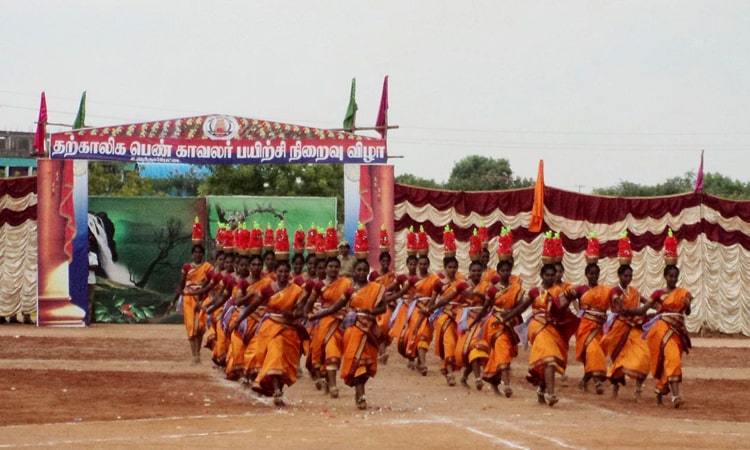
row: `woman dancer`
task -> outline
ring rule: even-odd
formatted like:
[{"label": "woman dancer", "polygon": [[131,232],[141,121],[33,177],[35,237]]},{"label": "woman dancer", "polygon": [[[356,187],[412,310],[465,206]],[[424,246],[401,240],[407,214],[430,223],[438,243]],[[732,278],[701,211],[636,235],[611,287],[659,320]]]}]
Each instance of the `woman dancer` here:
[{"label": "woman dancer", "polygon": [[513,393],[510,383],[511,363],[512,359],[518,355],[518,344],[520,340],[513,328],[521,323],[520,314],[506,320],[505,316],[515,307],[521,303],[524,293],[520,283],[513,283],[511,278],[512,260],[506,259],[498,262],[497,267],[497,272],[499,279],[494,285],[496,292],[494,298],[489,295],[480,316],[491,310],[491,314],[483,329],[485,340],[489,343],[490,351],[489,359],[484,369],[483,379],[489,383],[496,394],[500,395],[499,384],[503,383],[503,394],[507,397],[511,397]]},{"label": "woman dancer", "polygon": [[[396,341],[399,354],[406,357],[405,348],[405,340],[400,339],[400,337],[407,327],[409,319],[409,313],[414,311],[410,308],[415,292],[415,288],[410,284],[409,288],[397,302],[391,317],[389,328],[389,338]],[[417,274],[417,259],[416,255],[409,255],[406,261],[407,273],[403,276],[407,281],[410,280],[415,283],[418,279]],[[408,366],[411,370],[416,368],[415,360],[407,358],[409,362]]]},{"label": "woman dancer", "polygon": [[664,276],[666,283],[666,288],[655,291],[647,303],[636,309],[623,308],[622,313],[628,316],[644,314],[651,307],[657,308],[657,315],[643,327],[647,332],[646,340],[650,351],[652,375],[656,381],[655,390],[657,397],[657,404],[663,405],[663,396],[672,393],[671,401],[673,408],[678,408],[684,403],[680,391],[680,384],[682,380],[682,368],[681,361],[683,352],[687,353],[691,347],[691,342],[685,324],[685,316],[690,315],[692,296],[688,290],[677,286],[680,271],[676,265],[667,265],[664,270]]},{"label": "woman dancer", "polygon": [[554,289],[556,269],[553,264],[544,264],[541,269],[540,274],[542,282],[540,287],[531,288],[527,299],[504,317],[506,321],[514,318],[519,315],[531,304],[533,315],[529,324],[528,339],[531,346],[527,379],[532,385],[537,386],[537,394],[538,402],[552,406],[558,402],[558,398],[555,392],[555,373],[563,374],[567,363],[566,353],[568,348],[565,324],[572,319],[567,317],[569,300],[565,293],[557,295],[558,289]]},{"label": "woman dancer", "polygon": [[[380,253],[379,257],[380,269],[377,271],[373,271],[370,275],[370,280],[377,282],[384,286],[387,292],[392,292],[400,289],[401,287],[397,280],[396,273],[390,269],[391,263],[391,256],[387,251]],[[391,344],[391,339],[389,335],[390,327],[391,317],[395,308],[395,296],[392,301],[387,304],[384,312],[376,317],[377,322],[382,331],[382,338],[380,342],[379,354],[378,358],[383,365],[387,364],[388,358],[387,347]]]},{"label": "woman dancer", "polygon": [[630,285],[633,275],[633,269],[628,265],[621,265],[618,270],[619,285],[610,290],[610,307],[612,314],[607,324],[611,324],[607,332],[605,325],[605,334],[600,343],[604,351],[609,357],[612,363],[607,375],[612,385],[613,397],[617,397],[621,385],[625,386],[625,376],[635,380],[634,398],[636,402],[640,402],[644,382],[649,372],[650,359],[648,346],[642,338],[644,316],[633,315],[627,316],[620,313],[625,309],[634,310],[638,308],[641,303],[642,298],[637,290]]},{"label": "woman dancer", "polygon": [[205,251],[202,245],[196,243],[191,250],[193,261],[183,266],[178,291],[183,297],[183,308],[184,322],[190,344],[193,364],[199,364],[202,340],[206,327],[206,316],[203,308],[202,301],[206,291],[204,289],[209,281],[207,274],[212,267],[210,263],[204,261]]},{"label": "woman dancer", "polygon": [[[441,372],[445,377],[448,385],[454,387],[456,383],[454,371],[457,365],[455,353],[458,338],[457,319],[463,300],[464,293],[468,288],[467,283],[461,279],[457,278],[458,262],[455,257],[445,257],[444,262],[444,270],[445,276],[440,289],[440,297],[431,305],[423,308],[424,313],[429,315],[435,312],[436,318],[434,322],[435,336],[435,352],[442,360]],[[474,292],[466,292],[467,295]]]},{"label": "woman dancer", "polygon": [[325,387],[326,393],[330,393],[332,398],[338,398],[339,392],[336,382],[336,373],[339,368],[341,361],[343,338],[340,326],[346,312],[342,310],[346,303],[352,283],[351,278],[339,276],[340,262],[337,257],[328,257],[326,267],[326,279],[316,287],[316,292],[308,302],[308,307],[315,303],[316,299],[320,299],[320,309],[317,313],[308,312],[308,320],[319,320],[311,341],[312,365],[318,377],[317,386]]},{"label": "woman dancer", "polygon": [[305,273],[304,271],[305,263],[305,258],[303,254],[299,253],[295,253],[292,259],[291,265],[292,269],[290,276],[293,281],[298,277],[304,277]]},{"label": "woman dancer", "polygon": [[223,280],[223,273],[224,251],[217,251],[214,261],[214,266],[207,274],[209,281],[207,297],[203,304],[206,310],[207,322],[206,326],[207,330],[206,336],[205,347],[212,350],[216,340],[216,324],[219,319],[219,315],[215,309],[212,314],[208,314],[208,309],[214,302],[216,297],[223,289],[222,278]]},{"label": "woman dancer", "polygon": [[607,311],[609,304],[610,287],[598,284],[600,269],[595,263],[589,263],[584,271],[588,281],[587,285],[580,286],[575,290],[579,303],[579,311],[578,316],[581,320],[576,332],[576,360],[584,364],[584,375],[579,384],[581,390],[588,392],[588,384],[590,380],[594,380],[596,393],[600,395],[604,393],[604,387],[603,383],[606,378],[607,365],[606,356],[600,344],[603,333],[603,328],[607,318]]},{"label": "woman dancer", "polygon": [[248,306],[256,300],[261,290],[272,282],[271,278],[263,275],[263,262],[259,254],[258,255],[240,256],[238,270],[246,265],[248,267],[242,271],[248,274],[238,285],[238,289],[235,293],[235,304],[239,312],[230,327],[231,342],[227,358],[227,379],[238,379],[243,383],[248,383],[252,381],[260,368],[260,364],[255,359],[257,344],[253,340],[256,334],[257,327],[265,311],[265,305],[260,305],[252,309]]},{"label": "woman dancer", "polygon": [[[563,280],[565,272],[565,268],[561,260],[554,261],[555,273],[555,280],[554,285],[551,289],[553,296],[558,297],[565,294],[570,301],[570,306],[574,309],[578,307],[575,302],[576,296],[575,287],[570,283]],[[566,366],[567,364],[568,352],[570,339],[575,333],[577,329],[577,319],[574,324],[568,328],[569,327],[564,327],[566,332],[564,355],[566,359]],[[568,387],[568,377],[565,371],[567,369],[563,369],[563,372],[560,377],[560,385],[564,387]],[[562,323],[558,325],[563,329],[563,325]]]},{"label": "woman dancer", "polygon": [[301,339],[306,333],[296,321],[302,315],[304,306],[303,288],[290,281],[290,266],[288,260],[278,260],[276,267],[276,281],[264,287],[260,292],[258,299],[249,305],[248,309],[252,314],[260,305],[266,308],[257,333],[257,352],[255,358],[260,364],[251,389],[263,395],[273,396],[275,405],[283,407],[283,386],[290,386],[296,382],[298,365],[300,357]]},{"label": "woman dancer", "polygon": [[355,264],[352,291],[348,304],[348,311],[344,324],[345,330],[343,336],[343,352],[341,372],[341,377],[346,385],[355,388],[355,401],[357,408],[363,410],[367,408],[365,393],[365,385],[368,379],[374,377],[377,372],[379,345],[384,336],[381,329],[376,321],[376,317],[385,311],[388,301],[399,296],[402,292],[395,292],[387,295],[385,286],[377,282],[368,281],[369,265],[366,260],[360,259]]},{"label": "woman dancer", "polygon": [[212,351],[212,360],[217,367],[221,368],[226,366],[226,355],[229,347],[230,337],[226,331],[228,326],[223,322],[225,308],[234,306],[230,301],[234,287],[237,281],[234,272],[234,264],[235,258],[233,253],[225,253],[223,265],[223,270],[218,281],[215,277],[214,282],[219,286],[218,291],[211,300],[206,310],[207,314],[216,319],[215,332],[216,336]]},{"label": "woman dancer", "polygon": [[484,383],[481,372],[489,357],[490,348],[482,331],[482,326],[487,310],[483,307],[489,303],[488,299],[494,298],[496,291],[491,281],[497,281],[496,277],[490,280],[483,279],[485,268],[480,261],[473,261],[470,265],[467,291],[471,295],[465,295],[458,326],[459,335],[455,352],[456,369],[463,368],[463,373],[460,380],[462,385],[468,389],[468,377],[470,373],[474,373],[474,383],[477,390],[481,390]]},{"label": "woman dancer", "polygon": [[430,313],[427,307],[434,302],[441,284],[439,276],[429,271],[430,261],[427,255],[422,255],[418,257],[417,268],[418,275],[413,284],[414,288],[414,297],[407,313],[409,317],[407,325],[399,338],[399,347],[404,346],[404,354],[408,359],[417,361],[417,369],[421,375],[427,376],[426,355],[430,344],[433,338],[433,328],[429,320]]}]

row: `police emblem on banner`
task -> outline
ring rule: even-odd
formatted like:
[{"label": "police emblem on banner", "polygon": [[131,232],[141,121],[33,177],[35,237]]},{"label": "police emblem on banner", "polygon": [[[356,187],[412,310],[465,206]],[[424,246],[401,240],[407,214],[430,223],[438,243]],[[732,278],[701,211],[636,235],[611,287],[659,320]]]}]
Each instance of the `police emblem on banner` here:
[{"label": "police emblem on banner", "polygon": [[234,138],[239,130],[239,125],[237,121],[234,117],[222,115],[218,115],[216,116],[209,116],[205,121],[203,125],[203,131],[205,135],[211,139],[218,140],[225,140]]}]

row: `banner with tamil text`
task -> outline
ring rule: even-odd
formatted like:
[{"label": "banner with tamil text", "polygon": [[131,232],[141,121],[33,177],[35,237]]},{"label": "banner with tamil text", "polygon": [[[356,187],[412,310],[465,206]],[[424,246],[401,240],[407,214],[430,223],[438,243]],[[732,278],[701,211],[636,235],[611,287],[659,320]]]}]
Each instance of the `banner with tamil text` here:
[{"label": "banner with tamil text", "polygon": [[51,159],[79,159],[112,161],[208,164],[285,164],[289,163],[368,164],[384,164],[387,159],[386,142],[382,139],[356,135],[342,131],[328,130],[261,120],[222,115],[213,115],[126,125],[84,129],[52,134],[49,151]]}]

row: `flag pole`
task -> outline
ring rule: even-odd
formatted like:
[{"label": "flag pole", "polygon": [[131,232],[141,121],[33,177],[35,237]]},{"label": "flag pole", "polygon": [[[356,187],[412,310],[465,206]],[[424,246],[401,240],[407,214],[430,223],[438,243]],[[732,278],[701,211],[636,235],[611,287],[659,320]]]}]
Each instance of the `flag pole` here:
[{"label": "flag pole", "polygon": [[[47,125],[60,126],[68,127],[72,127],[74,125],[70,124],[59,123],[47,122],[43,122]],[[34,123],[36,124],[40,123],[35,121]]]},{"label": "flag pole", "polygon": [[330,131],[342,131],[351,132],[356,131],[373,130],[380,131],[392,129],[396,129],[401,128],[397,125],[389,125],[385,126],[381,126],[361,127],[353,127],[352,129],[346,128],[339,128],[327,129]]}]

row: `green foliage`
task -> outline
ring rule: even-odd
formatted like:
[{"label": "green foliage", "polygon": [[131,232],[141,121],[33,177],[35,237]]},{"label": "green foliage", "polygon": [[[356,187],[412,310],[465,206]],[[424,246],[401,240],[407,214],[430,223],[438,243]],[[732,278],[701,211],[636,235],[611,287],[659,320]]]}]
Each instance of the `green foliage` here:
[{"label": "green foliage", "polygon": [[170,173],[168,177],[160,178],[154,178],[146,177],[150,180],[156,195],[160,195],[178,197],[194,197],[199,195],[198,192],[200,184],[204,181],[204,176],[193,166],[187,172],[181,173],[174,172]]},{"label": "green foliage", "polygon": [[155,305],[136,305],[131,303],[127,303],[123,297],[113,296],[111,298],[101,302],[97,302],[94,311],[95,322],[102,323],[134,323],[147,321],[154,317]]},{"label": "green foliage", "polygon": [[88,166],[89,170],[88,183],[89,195],[96,196],[149,196],[155,193],[150,178],[141,178],[135,165],[130,163],[89,162]]},{"label": "green foliage", "polygon": [[662,196],[678,194],[692,191],[695,183],[695,174],[692,172],[687,172],[684,176],[671,178],[662,183],[652,186],[646,186],[627,181],[621,181],[616,186],[605,188],[594,189],[594,194],[603,195],[629,197],[639,197]]},{"label": "green foliage", "polygon": [[439,189],[443,186],[432,179],[427,179],[416,176],[412,174],[403,174],[395,177],[395,182],[401,184],[407,185],[427,188],[434,189]]},{"label": "green foliage", "polygon": [[[664,182],[653,186],[641,185],[633,182],[621,181],[615,186],[604,188],[594,189],[594,194],[625,197],[639,197],[664,196],[692,192],[695,186],[696,176],[695,172],[689,171],[682,176],[670,178]],[[750,199],[750,183],[744,183],[717,173],[705,173],[703,183],[705,193],[716,196],[731,199]]]},{"label": "green foliage", "polygon": [[498,159],[475,155],[471,155],[457,162],[454,166],[445,188],[452,190],[469,191],[485,191],[513,189],[534,186],[534,179],[514,177],[508,160],[504,158]]},{"label": "green foliage", "polygon": [[307,196],[336,197],[338,221],[343,221],[343,197],[344,185],[342,165],[320,164],[287,164],[283,165],[261,164],[259,165],[225,165],[209,166],[209,173],[199,187],[198,191],[199,195],[246,195],[269,196]]},{"label": "green foliage", "polygon": [[703,180],[704,188],[704,192],[713,195],[725,198],[739,200],[746,200],[750,199],[750,182],[744,183],[738,180],[734,180],[717,173],[706,173]]},{"label": "green foliage", "polygon": [[442,184],[430,179],[421,178],[412,174],[403,174],[396,177],[395,182],[401,184],[434,189],[442,189],[464,191],[481,191],[514,189],[534,186],[535,179],[514,176],[508,160],[503,158],[497,159],[475,155],[471,155],[457,162],[454,166],[447,184]]}]

